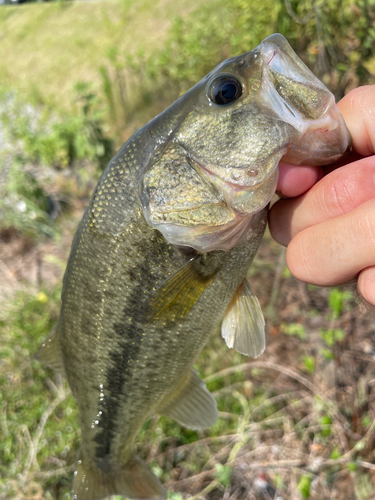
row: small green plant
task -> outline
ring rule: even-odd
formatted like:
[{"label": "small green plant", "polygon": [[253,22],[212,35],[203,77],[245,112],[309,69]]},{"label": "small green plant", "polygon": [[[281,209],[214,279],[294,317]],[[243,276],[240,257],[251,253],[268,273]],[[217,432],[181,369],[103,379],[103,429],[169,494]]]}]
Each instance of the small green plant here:
[{"label": "small green plant", "polygon": [[335,446],[332,451],[330,457],[332,459],[337,459],[341,457],[342,456],[338,447],[336,446]]},{"label": "small green plant", "polygon": [[350,292],[341,290],[338,288],[334,288],[330,291],[329,298],[329,305],[332,311],[334,319],[338,318],[341,314],[344,306],[345,301],[352,299],[352,295]]},{"label": "small green plant", "polygon": [[310,497],[311,477],[307,475],[302,475],[299,480],[298,483],[297,487],[303,498],[307,499]]},{"label": "small green plant", "polygon": [[337,328],[335,329],[321,329],[320,332],[321,337],[324,341],[325,343],[328,347],[332,347],[336,344],[341,341],[345,338],[346,334],[341,328]]},{"label": "small green plant", "polygon": [[277,489],[279,490],[283,490],[285,487],[285,485],[282,476],[278,473],[276,473],[274,478],[274,482]]},{"label": "small green plant", "polygon": [[282,323],[280,327],[281,332],[285,333],[286,335],[295,336],[301,339],[305,339],[306,338],[306,334],[305,327],[300,323],[292,323],[288,324]]},{"label": "small green plant", "polygon": [[331,349],[327,349],[323,348],[321,349],[320,350],[321,355],[322,354],[325,359],[330,360],[335,359],[334,353],[333,353]]},{"label": "small green plant", "polygon": [[330,427],[332,424],[332,420],[330,416],[328,415],[324,415],[319,419],[320,425],[324,426],[324,427],[321,431],[321,435],[324,437],[326,437],[330,436],[331,432],[331,428]]},{"label": "small green plant", "polygon": [[365,428],[369,427],[372,422],[372,420],[369,416],[369,414],[368,416],[367,414],[362,417],[362,421],[361,422],[363,427]]},{"label": "small green plant", "polygon": [[215,475],[216,477],[224,487],[227,487],[230,483],[230,481],[232,473],[232,468],[229,466],[224,465],[219,463],[218,463],[216,464],[215,465]]},{"label": "small green plant", "polygon": [[[184,498],[180,493],[172,492],[168,491],[168,498],[172,500],[184,500]],[[123,497],[121,497],[121,500],[123,500]]]},{"label": "small green plant", "polygon": [[354,447],[356,451],[361,451],[365,448],[366,444],[367,443],[363,440],[359,440],[355,445]]},{"label": "small green plant", "polygon": [[303,362],[306,370],[309,374],[313,373],[315,371],[316,361],[315,363],[315,358],[312,356],[303,356],[302,359]]},{"label": "small green plant", "polygon": [[285,267],[282,273],[282,277],[283,279],[287,279],[291,277],[292,275],[289,269],[287,268],[289,267]]}]

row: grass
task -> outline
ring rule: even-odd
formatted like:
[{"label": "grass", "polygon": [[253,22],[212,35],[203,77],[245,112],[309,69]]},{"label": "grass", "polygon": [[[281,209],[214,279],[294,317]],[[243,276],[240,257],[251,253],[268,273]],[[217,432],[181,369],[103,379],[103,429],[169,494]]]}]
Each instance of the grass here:
[{"label": "grass", "polygon": [[[311,3],[307,0],[285,7],[290,2],[265,0],[261,2],[237,0],[230,2],[223,0],[196,1],[108,0],[107,1],[42,3],[37,5],[3,6],[0,10],[0,22],[2,29],[0,48],[0,87],[18,90],[30,101],[39,104],[48,104],[56,110],[72,110],[75,106],[75,89],[78,82],[91,83],[93,94],[99,94],[106,107],[106,120],[111,126],[111,135],[119,141],[118,145],[141,125],[161,111],[217,64],[227,57],[248,51],[273,32],[279,32],[288,37],[298,54],[317,72],[339,97],[358,84],[372,81],[370,73],[374,64],[372,49],[375,34],[373,0],[343,0],[339,7],[335,2],[314,4],[315,14],[311,16]],[[294,8],[295,15],[289,16],[290,8]]]},{"label": "grass", "polygon": [[[152,0],[109,0],[104,2],[99,1],[85,2],[63,2],[44,4],[25,4],[21,6],[5,6],[0,9],[0,22],[2,34],[0,46],[0,71],[2,84],[8,88],[19,89],[36,99],[52,101],[58,108],[71,106],[72,89],[75,81],[85,81],[92,82],[97,91],[101,83],[98,68],[107,61],[108,52],[115,46],[121,54],[135,55],[140,50],[147,55],[163,45],[173,18],[182,12],[186,13],[192,10],[192,4],[186,0],[156,2]],[[195,1],[193,6],[197,8],[202,1]]]},{"label": "grass", "polygon": [[[166,417],[155,417],[146,422],[137,440],[137,450],[167,486],[175,500],[189,497],[195,499],[256,498],[260,474],[265,474],[268,482],[277,488],[283,498],[310,498],[346,500],[350,498],[369,499],[373,497],[375,395],[372,386],[374,368],[372,355],[366,354],[365,343],[372,342],[373,320],[356,309],[355,299],[348,288],[329,290],[315,287],[309,291],[292,277],[272,267],[275,260],[283,267],[279,247],[267,236],[251,270],[252,284],[265,311],[270,299],[277,274],[285,275],[276,284],[280,292],[274,302],[278,320],[268,321],[267,352],[257,360],[251,360],[227,348],[217,332],[204,350],[196,367],[219,403],[220,419],[211,429],[201,432],[185,429]],[[58,315],[60,286],[26,285],[20,281],[12,298],[3,300],[0,321],[2,344],[0,374],[1,394],[0,499],[68,499],[80,437],[77,421],[77,408],[66,383],[33,358]],[[282,330],[287,317],[292,324],[304,323],[305,335],[301,336],[298,330]],[[326,331],[346,331],[346,336],[327,336]],[[331,350],[331,357],[320,355],[321,349]],[[314,366],[305,363],[307,357],[314,357]],[[42,267],[47,266],[50,259],[42,256]]]}]

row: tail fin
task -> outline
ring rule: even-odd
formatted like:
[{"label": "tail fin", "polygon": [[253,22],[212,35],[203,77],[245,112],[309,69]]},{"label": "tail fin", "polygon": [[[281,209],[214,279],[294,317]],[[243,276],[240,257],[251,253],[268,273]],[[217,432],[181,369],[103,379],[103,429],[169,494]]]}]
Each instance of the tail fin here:
[{"label": "tail fin", "polygon": [[79,460],[73,483],[73,500],[101,500],[113,495],[122,495],[130,499],[145,500],[166,500],[167,496],[167,492],[146,463],[136,456],[123,466],[115,466],[107,472],[94,465],[89,465],[83,460]]}]

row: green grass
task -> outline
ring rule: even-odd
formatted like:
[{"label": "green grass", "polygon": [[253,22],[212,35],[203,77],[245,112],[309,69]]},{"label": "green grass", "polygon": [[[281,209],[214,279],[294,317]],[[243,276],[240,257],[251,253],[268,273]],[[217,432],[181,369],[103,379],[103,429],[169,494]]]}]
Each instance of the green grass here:
[{"label": "green grass", "polygon": [[[340,96],[349,88],[371,80],[369,73],[374,63],[372,49],[374,37],[374,0],[357,0],[353,2],[345,0],[339,5],[334,2],[319,2],[315,4],[315,15],[310,17],[311,7],[309,0],[292,4],[295,14],[294,19],[289,15],[283,0],[274,1],[240,0],[198,0],[194,2],[166,0],[108,0],[104,2],[68,2],[29,4],[18,6],[3,6],[0,10],[0,22],[2,33],[0,48],[0,87],[20,90],[27,99],[37,103],[48,103],[56,109],[74,109],[75,87],[77,82],[89,82],[95,95],[99,93],[108,108],[107,122],[117,125],[110,131],[122,139],[161,110],[223,59],[252,49],[264,38],[276,31],[285,35],[298,53],[326,82]],[[302,24],[295,21],[299,18],[307,20]],[[325,58],[324,71],[321,63]]]},{"label": "green grass", "polygon": [[[1,7],[0,12],[0,22],[2,34],[0,48],[0,65],[1,83],[9,88],[20,89],[28,95],[44,100],[51,100],[59,107],[71,105],[72,89],[76,81],[92,81],[96,89],[101,83],[98,68],[107,61],[108,51],[115,47],[123,54],[135,55],[141,49],[146,55],[158,48],[162,48],[168,34],[168,30],[174,17],[182,12],[187,13],[193,9],[192,3],[185,0],[156,2],[152,0],[108,0],[104,2],[68,2],[29,4]],[[199,0],[194,2],[194,7],[198,7],[203,1]]]},{"label": "green grass", "polygon": [[0,445],[0,498],[14,498],[22,486],[24,492],[30,491],[34,488],[38,489],[49,481],[40,481],[35,465],[39,463],[47,466],[43,476],[48,477],[48,471],[52,469],[66,464],[65,458],[74,456],[77,447],[73,441],[81,434],[76,424],[77,408],[72,396],[68,396],[68,391],[61,380],[52,372],[44,369],[34,357],[46,335],[57,319],[60,288],[36,292],[19,290],[11,302],[3,301],[0,323],[2,345],[0,356],[2,362],[0,374],[0,398],[1,416],[0,427],[3,438]]}]

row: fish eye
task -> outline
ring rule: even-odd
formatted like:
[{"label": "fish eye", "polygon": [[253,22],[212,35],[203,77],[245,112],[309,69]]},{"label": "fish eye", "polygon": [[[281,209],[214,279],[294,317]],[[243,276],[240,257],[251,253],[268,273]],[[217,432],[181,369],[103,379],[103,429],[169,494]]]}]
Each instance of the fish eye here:
[{"label": "fish eye", "polygon": [[219,105],[227,104],[232,102],[238,99],[242,94],[242,88],[241,84],[235,77],[227,75],[222,75],[216,79],[211,83],[210,88],[209,96],[212,102]]}]

